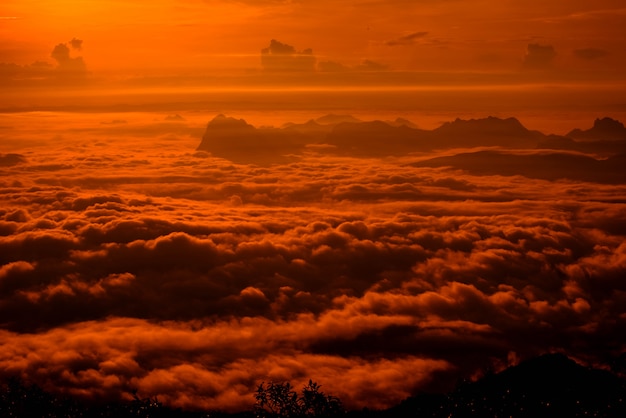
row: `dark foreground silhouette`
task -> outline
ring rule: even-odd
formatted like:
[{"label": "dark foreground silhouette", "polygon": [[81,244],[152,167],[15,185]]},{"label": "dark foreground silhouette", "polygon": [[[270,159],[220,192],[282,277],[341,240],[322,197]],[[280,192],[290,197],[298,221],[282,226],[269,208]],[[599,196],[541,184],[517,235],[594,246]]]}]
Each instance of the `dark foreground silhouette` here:
[{"label": "dark foreground silhouette", "polygon": [[355,417],[572,417],[626,417],[626,381],[619,373],[583,367],[561,354],[548,354],[525,362],[498,373],[489,374],[475,382],[461,382],[454,391],[447,394],[420,394],[407,399],[397,406],[381,411],[365,410],[355,411],[343,411],[340,399],[320,391],[321,385],[311,381],[302,390],[300,395],[288,382],[260,384],[255,395],[256,403],[254,410],[235,414],[212,412],[185,411],[166,407],[154,399],[141,399],[137,397],[131,402],[95,404],[47,393],[35,386],[25,385],[15,379],[4,384],[0,393],[0,416],[5,417],[248,417],[334,417],[338,416]]}]

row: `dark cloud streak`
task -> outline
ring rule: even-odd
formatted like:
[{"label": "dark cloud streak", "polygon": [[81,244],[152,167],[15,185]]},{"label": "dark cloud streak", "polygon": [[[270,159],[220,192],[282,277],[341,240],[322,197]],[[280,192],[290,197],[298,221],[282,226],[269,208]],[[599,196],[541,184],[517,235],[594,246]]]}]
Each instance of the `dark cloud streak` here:
[{"label": "dark cloud streak", "polygon": [[416,32],[400,37],[396,39],[385,42],[385,45],[390,46],[398,46],[411,45],[415,44],[418,40],[423,38],[427,36],[429,32],[424,31],[420,32]]},{"label": "dark cloud streak", "polygon": [[526,53],[523,60],[523,68],[530,70],[542,70],[550,68],[557,54],[553,46],[551,45],[543,45],[535,43],[531,44],[528,44]]}]

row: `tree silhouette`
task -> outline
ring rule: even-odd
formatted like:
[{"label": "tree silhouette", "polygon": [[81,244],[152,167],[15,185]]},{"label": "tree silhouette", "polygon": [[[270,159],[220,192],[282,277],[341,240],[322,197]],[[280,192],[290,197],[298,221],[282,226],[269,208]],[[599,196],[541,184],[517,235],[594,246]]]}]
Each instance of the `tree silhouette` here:
[{"label": "tree silhouette", "polygon": [[317,417],[334,417],[339,416],[344,413],[341,402],[337,397],[325,394],[320,390],[321,386],[309,379],[309,383],[303,387],[300,395],[295,391],[293,387],[289,382],[279,383],[270,382],[269,384],[261,383],[258,387],[255,396],[256,401],[254,410],[255,414],[258,418],[294,418]]}]

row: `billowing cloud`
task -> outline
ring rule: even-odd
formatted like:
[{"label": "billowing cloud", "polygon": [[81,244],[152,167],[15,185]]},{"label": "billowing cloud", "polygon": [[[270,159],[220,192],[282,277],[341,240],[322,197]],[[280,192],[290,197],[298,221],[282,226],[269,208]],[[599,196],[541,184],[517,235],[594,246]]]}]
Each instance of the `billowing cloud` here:
[{"label": "billowing cloud", "polygon": [[81,50],[82,48],[83,40],[78,39],[76,38],[72,38],[72,39],[69,43],[72,48],[77,50]]},{"label": "billowing cloud", "polygon": [[0,83],[12,86],[20,86],[31,83],[40,84],[47,84],[51,82],[57,83],[60,81],[66,82],[84,79],[87,73],[85,62],[82,57],[71,57],[70,49],[80,50],[82,47],[82,41],[75,38],[67,43],[60,43],[55,46],[51,52],[50,57],[56,61],[56,66],[44,61],[37,61],[29,65],[21,65],[9,63],[0,63]]},{"label": "billowing cloud", "polygon": [[[102,115],[85,131],[85,121],[57,125],[70,137],[24,150],[0,166],[0,342],[0,377],[18,376],[52,391],[102,399],[156,396],[167,405],[232,411],[250,408],[257,383],[288,380],[300,387],[311,378],[323,384],[326,391],[340,397],[349,408],[384,408],[418,392],[449,389],[459,378],[473,376],[496,365],[550,351],[562,351],[582,361],[607,366],[626,349],[620,337],[626,330],[626,307],[625,185],[584,180],[535,178],[524,172],[509,176],[489,172],[469,174],[452,167],[425,167],[414,163],[426,155],[355,158],[349,155],[331,156],[308,148],[298,160],[272,165],[238,164],[196,149],[203,129],[193,137],[192,115],[173,123],[160,114],[142,126],[128,113],[125,124],[101,124]],[[537,150],[514,153],[534,156]],[[337,115],[331,120],[355,121]]]},{"label": "billowing cloud", "polygon": [[56,60],[59,64],[59,65],[70,60],[70,50],[69,48],[66,44],[62,43],[57,45],[56,45],[51,54],[51,57]]},{"label": "billowing cloud", "polygon": [[[70,47],[65,43],[61,43],[56,45],[51,54],[52,58],[57,61],[58,65],[57,69],[61,75],[78,77],[83,76],[86,72],[86,67],[82,57],[70,57]],[[75,44],[82,45],[82,41],[74,39],[69,44],[74,48],[76,48]]]},{"label": "billowing cloud", "polygon": [[316,59],[311,49],[306,49],[302,51],[296,51],[294,47],[272,39],[269,46],[261,50],[261,60],[264,71],[271,72],[308,72],[315,71]]}]

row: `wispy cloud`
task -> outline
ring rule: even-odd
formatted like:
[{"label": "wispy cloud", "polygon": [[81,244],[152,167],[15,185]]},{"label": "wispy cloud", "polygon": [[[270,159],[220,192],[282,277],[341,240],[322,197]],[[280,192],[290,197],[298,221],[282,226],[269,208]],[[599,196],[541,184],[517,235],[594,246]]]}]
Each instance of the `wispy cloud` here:
[{"label": "wispy cloud", "polygon": [[591,10],[560,15],[546,16],[534,19],[533,20],[546,22],[569,21],[574,21],[598,19],[604,19],[608,17],[621,16],[626,15],[626,8],[618,8],[614,9],[603,9]]},{"label": "wispy cloud", "polygon": [[410,45],[415,44],[418,40],[423,38],[427,36],[429,32],[423,31],[419,32],[416,32],[400,37],[396,39],[385,42],[386,46],[391,46]]}]

